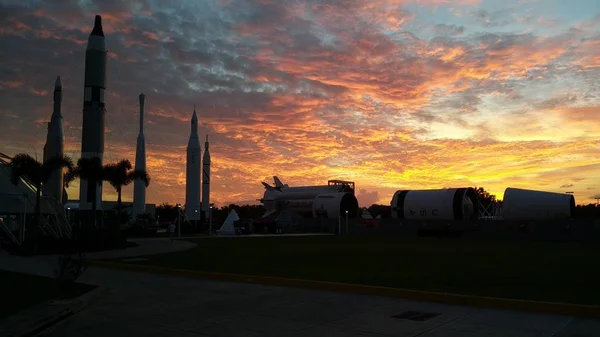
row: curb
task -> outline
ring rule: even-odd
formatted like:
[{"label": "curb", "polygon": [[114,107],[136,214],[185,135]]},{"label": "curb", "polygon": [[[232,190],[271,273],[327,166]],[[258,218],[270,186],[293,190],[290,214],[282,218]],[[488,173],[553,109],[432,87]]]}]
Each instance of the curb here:
[{"label": "curb", "polygon": [[69,309],[67,309],[60,312],[62,313],[55,317],[51,316],[45,319],[40,323],[32,328],[20,333],[14,334],[8,334],[9,337],[15,336],[16,337],[32,337],[45,330],[62,321],[75,314],[75,312]]},{"label": "curb", "polygon": [[32,325],[27,325],[23,328],[14,328],[15,324],[11,324],[11,321],[19,320],[20,322],[22,317],[33,314],[38,309],[51,304],[54,300],[43,303],[9,318],[1,323],[8,325],[8,329],[14,329],[13,331],[9,331],[6,337],[32,337],[46,330],[63,321],[86,308],[100,293],[102,288],[98,287],[72,300],[67,307],[51,314],[46,315],[34,320]]},{"label": "curb", "polygon": [[122,270],[184,277],[197,278],[229,282],[251,283],[275,286],[281,286],[349,293],[353,293],[391,297],[421,301],[434,302],[456,305],[532,312],[573,316],[600,318],[600,306],[523,300],[476,296],[396,288],[333,282],[250,275],[196,271],[142,265],[128,264],[95,260],[87,262],[91,266]]}]

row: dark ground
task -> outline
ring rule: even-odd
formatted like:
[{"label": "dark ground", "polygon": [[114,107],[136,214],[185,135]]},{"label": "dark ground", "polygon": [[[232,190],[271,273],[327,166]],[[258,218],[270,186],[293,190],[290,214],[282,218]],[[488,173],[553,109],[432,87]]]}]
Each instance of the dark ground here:
[{"label": "dark ground", "polygon": [[227,238],[194,240],[199,246],[191,250],[154,256],[136,263],[182,269],[261,275],[342,282],[497,297],[600,305],[600,293],[597,289],[600,279],[598,264],[600,260],[600,247],[591,243],[559,242],[526,242],[459,239],[351,236],[347,237],[325,236],[301,237]]},{"label": "dark ground", "polygon": [[0,270],[0,282],[2,294],[0,301],[0,319],[46,301],[62,299],[70,299],[75,298],[89,291],[93,290],[96,286],[78,283],[74,283],[73,286],[65,290],[60,287],[55,279],[32,275]]}]

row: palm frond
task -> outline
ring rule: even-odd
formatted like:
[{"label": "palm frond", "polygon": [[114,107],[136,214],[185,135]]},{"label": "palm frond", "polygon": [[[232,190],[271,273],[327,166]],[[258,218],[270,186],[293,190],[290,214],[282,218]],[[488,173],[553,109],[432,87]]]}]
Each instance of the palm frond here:
[{"label": "palm frond", "polygon": [[129,177],[130,175],[132,181],[138,179],[142,180],[145,184],[146,187],[148,187],[150,183],[151,179],[148,173],[148,172],[140,170],[136,170],[132,172],[130,172]]},{"label": "palm frond", "polygon": [[20,179],[23,178],[28,180],[34,184],[42,184],[43,174],[42,164],[28,154],[18,154],[13,157],[10,164],[11,170],[11,182],[15,185],[17,185]]},{"label": "palm frond", "polygon": [[67,156],[62,156],[64,157],[56,157],[48,159],[43,165],[44,169],[51,171],[62,168],[65,168],[69,170],[73,170],[74,166],[73,162],[71,158]]},{"label": "palm frond", "polygon": [[93,180],[98,181],[102,179],[103,173],[103,167],[101,162],[98,157],[94,157],[90,158],[80,158],[77,163],[78,171],[78,176],[83,179],[88,180]]},{"label": "palm frond", "polygon": [[63,178],[63,182],[66,188],[68,188],[70,183],[78,177],[79,177],[80,173],[79,169],[80,168],[76,167],[64,174]]},{"label": "palm frond", "polygon": [[44,162],[42,166],[42,171],[43,175],[42,180],[43,183],[47,181],[52,173],[56,170],[64,168],[67,168],[68,172],[73,170],[73,162],[70,157],[66,156],[61,157],[57,157],[51,158]]}]

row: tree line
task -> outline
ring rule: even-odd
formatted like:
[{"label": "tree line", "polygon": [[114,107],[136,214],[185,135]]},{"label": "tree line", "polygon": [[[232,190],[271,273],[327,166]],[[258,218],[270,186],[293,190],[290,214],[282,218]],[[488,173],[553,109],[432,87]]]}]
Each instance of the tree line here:
[{"label": "tree line", "polygon": [[[267,210],[261,205],[241,205],[231,204],[221,207],[217,207],[211,202],[212,212],[211,218],[214,223],[222,223],[231,211],[231,210],[235,210],[240,219],[254,219],[262,217]],[[157,220],[161,223],[169,223],[177,220],[177,204],[163,203],[156,207],[155,213]]]}]

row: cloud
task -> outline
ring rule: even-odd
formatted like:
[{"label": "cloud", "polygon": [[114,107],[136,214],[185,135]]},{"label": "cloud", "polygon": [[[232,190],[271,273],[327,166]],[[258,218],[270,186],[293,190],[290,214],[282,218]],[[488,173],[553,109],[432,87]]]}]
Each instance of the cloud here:
[{"label": "cloud", "polygon": [[[64,90],[63,111],[67,154],[78,158],[80,150],[85,45],[95,14],[102,14],[109,52],[105,146],[106,161],[134,157],[138,120],[137,94],[146,93],[146,118],[147,164],[153,179],[147,195],[151,202],[184,202],[185,150],[194,103],[199,116],[201,136],[210,134],[213,163],[213,201],[218,204],[259,199],[263,191],[259,182],[279,173],[292,185],[320,184],[335,178],[356,181],[361,203],[388,203],[392,193],[399,188],[430,188],[484,185],[499,196],[508,185],[557,191],[561,181],[577,182],[574,191],[578,201],[587,198],[587,189],[597,185],[600,88],[597,79],[600,74],[600,25],[593,20],[575,23],[564,29],[550,29],[546,23],[556,18],[546,17],[542,23],[511,7],[491,8],[481,1],[405,0],[349,1],[182,1],[179,6],[153,1],[65,1],[56,4],[36,1],[0,1],[2,43],[12,47],[0,49],[0,123],[9,127],[0,136],[4,152],[40,153],[45,137],[45,124],[52,110],[52,86],[57,75],[61,76]],[[422,15],[433,11],[464,14],[459,21],[447,21],[440,16]],[[124,190],[124,198],[131,198],[131,188]],[[68,193],[77,196],[75,183]],[[527,6],[542,6],[532,1]]]},{"label": "cloud", "polygon": [[365,189],[359,189],[357,194],[356,195],[360,205],[363,207],[368,207],[375,203],[379,202],[380,197],[378,191],[369,191]]},{"label": "cloud", "polygon": [[573,184],[564,184],[559,187],[561,188],[570,188],[574,186]]}]

